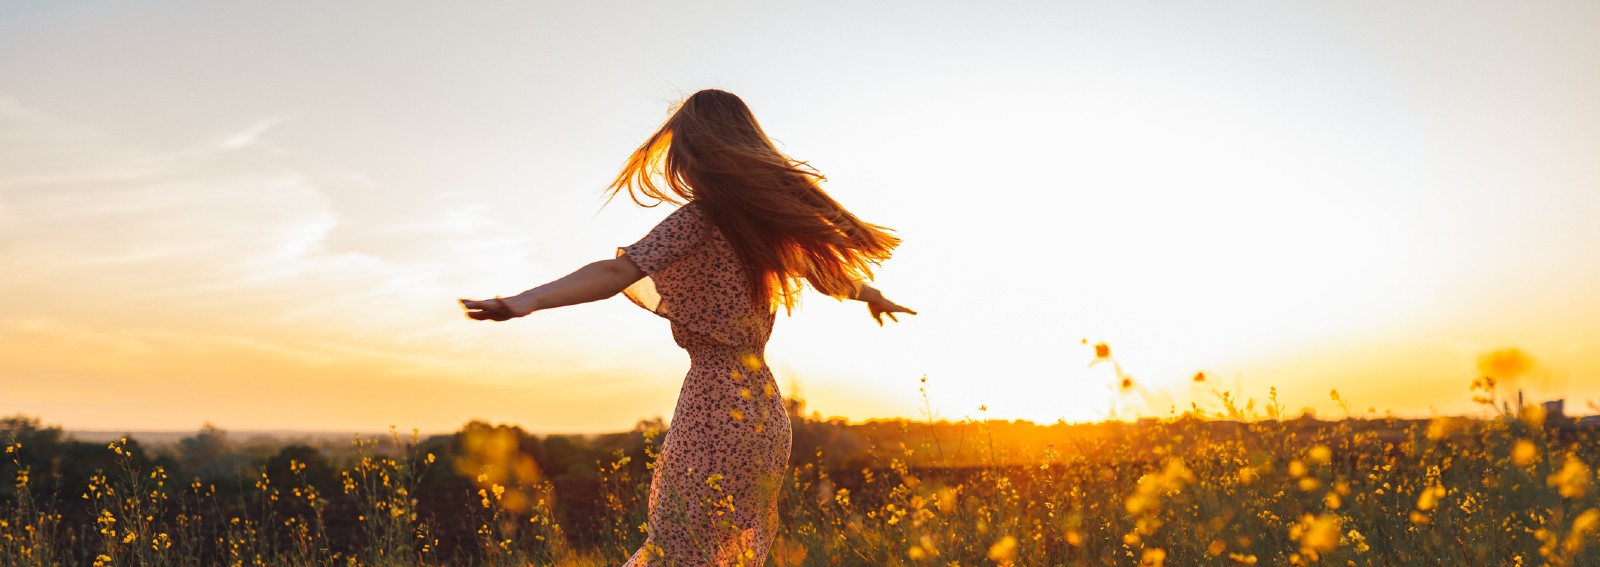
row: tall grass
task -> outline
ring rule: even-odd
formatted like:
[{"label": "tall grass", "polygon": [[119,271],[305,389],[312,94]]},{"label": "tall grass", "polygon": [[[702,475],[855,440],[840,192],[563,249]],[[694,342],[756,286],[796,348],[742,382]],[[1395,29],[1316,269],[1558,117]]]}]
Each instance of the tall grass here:
[{"label": "tall grass", "polygon": [[[1160,422],[1098,425],[1094,434],[1042,438],[1033,448],[996,444],[993,421],[901,422],[904,442],[873,448],[874,460],[856,468],[830,464],[826,449],[794,456],[782,488],[781,527],[767,561],[782,565],[1600,565],[1600,499],[1594,467],[1600,460],[1600,434],[1529,408],[1498,406],[1490,417],[1406,422],[1392,419],[1284,420],[1274,401],[1260,417],[1228,394],[1216,415],[1189,414]],[[10,499],[0,504],[0,565],[618,565],[644,541],[648,476],[623,452],[594,465],[602,518],[597,533],[581,537],[564,529],[553,486],[506,428],[475,428],[459,433],[448,460],[393,432],[384,452],[373,439],[355,439],[356,456],[338,472],[343,494],[320,493],[299,461],[272,475],[263,467],[250,485],[224,498],[213,484],[196,479],[179,486],[125,439],[107,446],[112,466],[93,475],[85,487],[55,487],[55,496],[86,500],[93,514],[65,516],[19,457],[31,448],[9,441],[4,450],[14,469]],[[458,492],[441,491],[431,503],[418,493],[435,466],[446,466],[472,483]],[[442,525],[439,512],[459,509],[473,526]],[[654,460],[662,431],[646,430],[644,459]],[[468,545],[446,546],[450,530],[472,530]]]}]

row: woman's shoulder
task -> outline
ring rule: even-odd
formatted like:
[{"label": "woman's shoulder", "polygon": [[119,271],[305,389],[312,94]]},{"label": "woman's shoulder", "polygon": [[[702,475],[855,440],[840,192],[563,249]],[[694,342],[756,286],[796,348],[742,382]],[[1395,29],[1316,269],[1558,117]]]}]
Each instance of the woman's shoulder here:
[{"label": "woman's shoulder", "polygon": [[691,201],[680,206],[660,221],[652,231],[653,235],[659,238],[687,243],[701,240],[709,225],[699,203]]},{"label": "woman's shoulder", "polygon": [[699,200],[689,200],[672,213],[674,215],[678,214],[700,216],[704,216],[703,205]]},{"label": "woman's shoulder", "polygon": [[667,215],[662,223],[680,227],[700,229],[705,226],[707,218],[703,206],[699,201],[691,200]]}]

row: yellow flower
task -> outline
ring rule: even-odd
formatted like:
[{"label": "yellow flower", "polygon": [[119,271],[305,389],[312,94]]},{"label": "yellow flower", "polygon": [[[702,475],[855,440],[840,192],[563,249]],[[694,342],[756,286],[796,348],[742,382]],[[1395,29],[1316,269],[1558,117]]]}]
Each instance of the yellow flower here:
[{"label": "yellow flower", "polygon": [[1354,547],[1357,553],[1365,553],[1371,549],[1369,545],[1367,544],[1364,536],[1358,531],[1352,528],[1346,535],[1346,537],[1349,541],[1354,542]]},{"label": "yellow flower", "polygon": [[1340,537],[1341,522],[1338,516],[1331,514],[1324,514],[1313,516],[1307,514],[1289,530],[1291,538],[1300,542],[1302,554],[1313,557],[1319,554],[1330,552],[1337,547]]},{"label": "yellow flower", "polygon": [[1461,428],[1463,424],[1457,419],[1449,417],[1437,417],[1430,421],[1426,433],[1428,439],[1436,441],[1443,440],[1449,437],[1457,430]]},{"label": "yellow flower", "polygon": [[1307,454],[1309,460],[1320,465],[1325,465],[1331,462],[1332,453],[1330,448],[1325,445],[1319,444],[1310,449]]},{"label": "yellow flower", "polygon": [[1565,541],[1562,545],[1567,555],[1575,556],[1584,548],[1585,541],[1589,539],[1590,535],[1600,524],[1600,509],[1591,508],[1580,514],[1574,521]]},{"label": "yellow flower", "polygon": [[936,494],[936,506],[941,512],[950,513],[956,509],[958,502],[958,492],[954,488],[948,487],[941,487]]},{"label": "yellow flower", "polygon": [[1018,542],[1015,537],[1007,535],[994,543],[990,548],[988,552],[988,558],[995,561],[1006,562],[1012,561],[1016,555]]},{"label": "yellow flower", "polygon": [[1478,366],[1481,374],[1503,381],[1513,380],[1527,373],[1533,366],[1533,359],[1518,348],[1508,348],[1484,354],[1478,359]]},{"label": "yellow flower", "polygon": [[912,546],[908,552],[908,557],[912,560],[919,561],[926,558],[926,552],[919,546]]},{"label": "yellow flower", "polygon": [[1591,508],[1583,512],[1579,517],[1574,520],[1572,527],[1572,532],[1589,532],[1600,526],[1600,509]]},{"label": "yellow flower", "polygon": [[1518,440],[1511,452],[1511,456],[1512,462],[1519,466],[1524,467],[1530,466],[1538,458],[1538,449],[1533,443],[1527,440]]},{"label": "yellow flower", "polygon": [[1592,482],[1589,467],[1574,456],[1569,455],[1562,467],[1558,472],[1550,476],[1547,481],[1549,485],[1558,489],[1558,493],[1563,497],[1573,499],[1581,498],[1587,494]]},{"label": "yellow flower", "polygon": [[1446,495],[1446,489],[1438,485],[1433,485],[1423,490],[1419,497],[1417,505],[1417,510],[1426,512],[1433,510],[1436,506],[1439,499]]}]

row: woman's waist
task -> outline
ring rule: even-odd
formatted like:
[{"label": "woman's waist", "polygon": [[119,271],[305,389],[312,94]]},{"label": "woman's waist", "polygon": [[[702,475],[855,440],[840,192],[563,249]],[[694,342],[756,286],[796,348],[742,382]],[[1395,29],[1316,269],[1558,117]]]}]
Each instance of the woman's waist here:
[{"label": "woman's waist", "polygon": [[717,364],[732,364],[744,370],[753,372],[765,368],[764,344],[727,344],[715,342],[684,341],[679,344],[689,354],[692,364],[704,363]]},{"label": "woman's waist", "polygon": [[690,317],[677,317],[672,319],[672,334],[676,343],[687,350],[696,350],[702,347],[723,347],[762,350],[771,333],[771,325],[742,325],[716,324]]}]

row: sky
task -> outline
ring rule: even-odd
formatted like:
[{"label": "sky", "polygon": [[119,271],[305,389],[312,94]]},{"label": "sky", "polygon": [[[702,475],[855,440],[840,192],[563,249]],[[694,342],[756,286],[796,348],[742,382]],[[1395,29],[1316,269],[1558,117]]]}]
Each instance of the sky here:
[{"label": "sky", "polygon": [[[603,200],[603,188],[677,100],[703,87],[739,93],[785,152],[828,175],[823,188],[865,220],[894,228],[905,243],[878,272],[877,288],[921,314],[879,329],[860,305],[809,294],[794,317],[781,317],[767,355],[781,386],[823,416],[1084,421],[1218,410],[1222,391],[1337,418],[1334,389],[1361,415],[1481,414],[1468,389],[1484,353],[1516,347],[1534,359],[1532,370],[1508,385],[1535,400],[1566,398],[1569,414],[1594,413],[1600,393],[1600,60],[1600,4],[1588,2],[750,2],[278,2],[14,0],[0,4],[0,415],[23,414],[74,430],[192,430],[207,422],[235,430],[453,430],[472,419],[517,424],[536,433],[616,431],[671,412],[688,362],[661,320],[618,297],[494,325],[465,319],[455,299],[514,294],[615,254],[670,211]],[[1089,364],[1103,341],[1135,387],[1123,390],[1112,364]]]}]

